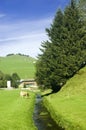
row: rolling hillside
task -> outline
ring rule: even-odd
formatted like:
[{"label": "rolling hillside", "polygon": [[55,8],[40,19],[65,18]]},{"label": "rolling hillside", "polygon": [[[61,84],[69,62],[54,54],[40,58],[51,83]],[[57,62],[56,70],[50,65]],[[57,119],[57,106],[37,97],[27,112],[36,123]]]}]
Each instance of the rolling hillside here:
[{"label": "rolling hillside", "polygon": [[20,77],[21,79],[34,78],[35,72],[35,64],[36,60],[33,58],[25,56],[19,55],[10,55],[12,56],[0,57],[0,69],[3,73],[7,74],[11,74],[16,72]]},{"label": "rolling hillside", "polygon": [[86,130],[86,67],[83,68],[73,77],[67,81],[67,82],[59,92],[46,97],[44,101],[45,105],[49,111],[50,111],[51,115],[56,122],[60,125],[66,129],[64,130]]}]

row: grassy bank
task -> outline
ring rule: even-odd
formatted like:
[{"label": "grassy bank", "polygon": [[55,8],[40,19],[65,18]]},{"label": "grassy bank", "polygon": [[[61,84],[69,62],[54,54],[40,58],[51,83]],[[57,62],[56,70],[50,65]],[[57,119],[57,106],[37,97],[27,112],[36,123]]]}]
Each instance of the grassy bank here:
[{"label": "grassy bank", "polygon": [[44,103],[47,108],[50,112],[53,119],[61,126],[67,130],[86,130],[86,67],[85,67],[79,71],[73,78],[71,78],[61,90],[59,93],[53,94],[49,96],[46,96],[44,99]]},{"label": "grassy bank", "polygon": [[0,130],[36,130],[36,129],[33,122],[32,117],[34,105],[35,97],[34,93],[30,93],[30,97],[27,99],[20,97],[19,92],[20,94],[20,90],[0,90]]}]

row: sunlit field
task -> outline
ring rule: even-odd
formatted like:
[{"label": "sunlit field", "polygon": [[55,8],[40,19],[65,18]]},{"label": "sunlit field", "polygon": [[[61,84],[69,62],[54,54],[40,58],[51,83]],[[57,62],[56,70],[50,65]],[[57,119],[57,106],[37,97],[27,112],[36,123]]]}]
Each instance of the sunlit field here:
[{"label": "sunlit field", "polygon": [[33,130],[37,129],[35,127],[32,119],[34,106],[34,101],[35,97],[34,93],[31,93],[30,91],[29,95],[31,95],[27,98],[24,98],[20,97],[19,92],[20,94],[20,90],[0,90],[0,130]]}]

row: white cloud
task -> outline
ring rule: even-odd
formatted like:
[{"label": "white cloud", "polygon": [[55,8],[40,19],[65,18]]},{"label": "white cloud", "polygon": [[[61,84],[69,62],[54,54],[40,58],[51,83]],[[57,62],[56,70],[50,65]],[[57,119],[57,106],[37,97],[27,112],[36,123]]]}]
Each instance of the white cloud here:
[{"label": "white cloud", "polygon": [[14,39],[14,41],[9,41],[9,45],[8,43],[2,44],[2,46],[0,46],[0,55],[4,55],[5,53],[5,55],[11,53],[20,53],[27,54],[33,57],[36,57],[38,53],[40,53],[39,47],[40,49],[41,43],[42,41],[47,39],[47,36],[44,34],[38,34],[40,35],[37,34],[35,35],[33,35],[27,38],[21,39],[16,40],[16,43]]},{"label": "white cloud", "polygon": [[18,21],[15,23],[1,23],[0,28],[0,56],[1,56],[11,53],[22,53],[27,54],[34,57],[38,55],[37,54],[41,51],[39,49],[41,45],[41,42],[46,40],[47,38],[47,36],[45,32],[45,28],[49,26],[51,22],[52,18],[47,18],[49,19],[43,19],[36,21]]},{"label": "white cloud", "polygon": [[2,18],[6,16],[5,14],[1,14],[0,12],[0,18]]},{"label": "white cloud", "polygon": [[38,33],[34,33],[30,34],[29,33],[25,35],[13,37],[8,38],[0,39],[0,42],[7,42],[10,41],[8,42],[12,41],[16,41],[21,40],[28,39],[28,40],[36,37],[45,36],[45,33],[40,33],[42,32]]}]

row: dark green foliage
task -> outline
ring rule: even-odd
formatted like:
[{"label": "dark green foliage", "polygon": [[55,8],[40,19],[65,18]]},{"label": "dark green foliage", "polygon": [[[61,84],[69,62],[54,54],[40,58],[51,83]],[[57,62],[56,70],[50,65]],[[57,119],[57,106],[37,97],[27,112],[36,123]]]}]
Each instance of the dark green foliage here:
[{"label": "dark green foliage", "polygon": [[8,54],[5,56],[10,56],[17,55],[29,57],[29,55],[22,54],[20,53],[16,54],[10,53],[12,54]]},{"label": "dark green foliage", "polygon": [[12,77],[8,74],[4,74],[4,79],[7,80],[12,80]]},{"label": "dark green foliage", "polygon": [[4,84],[3,87],[6,88],[7,86],[7,81],[11,81],[12,83],[12,79],[11,75],[7,74],[4,74],[4,79],[3,80]]},{"label": "dark green foliage", "polygon": [[17,88],[18,87],[18,83],[20,79],[20,78],[17,73],[13,73],[12,76],[8,74],[5,74],[0,71],[0,88],[6,88],[7,86],[7,81],[9,81],[10,80],[12,84],[12,87]]},{"label": "dark green foliage", "polygon": [[11,54],[7,54],[6,56],[10,56],[14,55],[12,52]]},{"label": "dark green foliage", "polygon": [[86,1],[84,0],[79,0],[79,7],[81,10],[81,12],[83,16],[85,19],[86,21]]},{"label": "dark green foliage", "polygon": [[61,10],[59,9],[57,12],[52,25],[51,25],[50,29],[46,29],[46,30],[51,41],[55,44],[56,43],[57,44],[61,39],[61,35],[60,34],[62,30],[63,20],[63,14]]},{"label": "dark green foliage", "polygon": [[4,74],[0,71],[0,88],[5,86]]},{"label": "dark green foliage", "polygon": [[86,32],[85,23],[81,16],[80,12],[76,4],[75,0],[71,0],[71,1],[70,5],[65,8],[64,12],[63,14],[61,10],[58,10],[54,19],[53,23],[49,29],[46,29],[47,32],[49,37],[49,41],[44,41],[46,42],[42,43],[42,50],[41,48],[42,53],[43,54],[39,55],[37,64],[36,79],[38,83],[38,84],[43,85],[47,87],[51,87],[53,91],[58,91],[61,87],[61,86],[65,84],[68,78],[72,77],[78,70],[86,64]]},{"label": "dark green foliage", "polygon": [[17,73],[13,73],[11,77],[12,79],[12,86],[15,88],[17,88],[19,83],[20,78]]},{"label": "dark green foliage", "polygon": [[0,71],[0,79],[1,81],[4,77],[4,74]]}]

